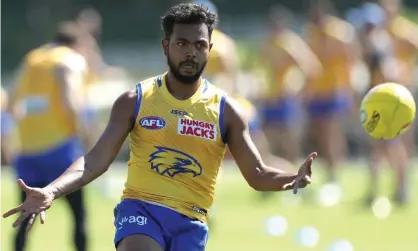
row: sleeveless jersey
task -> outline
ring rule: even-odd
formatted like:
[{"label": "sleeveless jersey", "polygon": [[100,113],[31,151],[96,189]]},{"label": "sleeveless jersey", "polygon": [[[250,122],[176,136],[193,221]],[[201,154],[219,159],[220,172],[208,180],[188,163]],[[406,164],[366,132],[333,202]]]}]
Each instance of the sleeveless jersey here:
[{"label": "sleeveless jersey", "polygon": [[351,66],[347,59],[343,45],[349,43],[354,39],[355,33],[354,27],[342,20],[334,17],[330,17],[326,20],[326,24],[322,27],[312,24],[307,24],[307,42],[320,61],[324,70],[318,77],[309,81],[306,86],[307,91],[315,95],[324,96],[328,96],[340,91],[349,88],[350,82],[350,74]]},{"label": "sleeveless jersey", "polygon": [[138,199],[159,204],[173,209],[191,218],[195,218],[206,222],[209,209],[213,203],[216,179],[225,153],[223,114],[225,99],[225,93],[212,85],[206,80],[201,79],[201,84],[197,92],[190,98],[186,100],[178,100],[171,95],[166,86],[165,79],[166,73],[158,77],[151,78],[137,85],[138,98],[135,125],[130,134],[130,159],[128,163],[128,176],[122,198]]},{"label": "sleeveless jersey", "polygon": [[266,98],[274,101],[280,99],[289,95],[293,91],[289,91],[292,87],[287,83],[286,78],[291,69],[297,66],[293,57],[294,53],[293,51],[301,50],[301,47],[308,47],[307,45],[298,35],[291,31],[286,31],[274,36],[268,37],[263,45],[265,49],[269,51],[269,58],[273,55],[281,60],[280,66],[275,65],[274,63],[269,60],[264,60],[267,62],[266,67],[268,79],[268,87],[265,94]]},{"label": "sleeveless jersey", "polygon": [[393,40],[394,46],[394,55],[396,59],[400,61],[401,68],[401,72],[399,76],[398,82],[407,86],[410,86],[414,84],[414,70],[416,65],[418,53],[417,46],[418,48],[418,25],[413,22],[402,16],[399,16],[393,20],[388,23],[387,28]]},{"label": "sleeveless jersey", "polygon": [[66,65],[73,69],[83,72],[85,68],[85,62],[83,57],[68,47],[51,45],[45,45],[28,53],[23,64],[16,87],[13,93],[13,106],[18,110],[17,127],[21,143],[20,147],[22,153],[35,154],[50,150],[56,146],[60,145],[70,138],[76,135],[77,131],[76,119],[70,114],[63,101],[60,83],[56,79],[54,75],[54,68],[59,65]]}]

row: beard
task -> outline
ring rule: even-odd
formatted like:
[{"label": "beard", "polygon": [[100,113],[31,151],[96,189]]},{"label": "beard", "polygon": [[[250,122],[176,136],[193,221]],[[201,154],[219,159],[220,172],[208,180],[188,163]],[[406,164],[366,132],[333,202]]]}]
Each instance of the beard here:
[{"label": "beard", "polygon": [[[170,71],[177,80],[182,83],[187,84],[194,84],[201,76],[206,66],[207,62],[207,61],[204,62],[200,68],[194,75],[184,75],[180,73],[180,68],[182,64],[186,63],[190,63],[192,61],[184,61],[180,63],[178,67],[171,61],[169,54],[167,54],[167,62]],[[194,60],[192,62],[195,64]]]}]

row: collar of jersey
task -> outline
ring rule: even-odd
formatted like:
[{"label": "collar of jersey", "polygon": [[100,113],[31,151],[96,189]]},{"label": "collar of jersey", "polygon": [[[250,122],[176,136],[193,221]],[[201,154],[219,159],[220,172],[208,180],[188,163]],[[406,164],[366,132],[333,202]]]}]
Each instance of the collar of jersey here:
[{"label": "collar of jersey", "polygon": [[208,85],[208,81],[204,79],[201,79],[201,82],[198,90],[188,99],[184,100],[180,100],[172,96],[167,87],[166,82],[166,78],[167,72],[157,77],[157,84],[161,93],[167,102],[172,105],[179,107],[188,107],[199,101],[207,89]]}]

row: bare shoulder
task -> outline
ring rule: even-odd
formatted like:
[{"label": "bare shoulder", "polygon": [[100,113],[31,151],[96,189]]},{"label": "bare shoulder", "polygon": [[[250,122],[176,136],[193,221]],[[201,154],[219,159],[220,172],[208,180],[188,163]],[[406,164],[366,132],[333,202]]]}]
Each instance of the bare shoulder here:
[{"label": "bare shoulder", "polygon": [[138,95],[135,89],[130,90],[126,91],[119,96],[114,103],[112,108],[111,117],[116,118],[125,118],[123,119],[129,118],[129,120],[132,120],[133,118],[136,105],[138,99]]},{"label": "bare shoulder", "polygon": [[135,89],[131,89],[131,90],[126,91],[120,95],[116,101],[116,102],[128,104],[136,103],[138,96],[137,91]]}]

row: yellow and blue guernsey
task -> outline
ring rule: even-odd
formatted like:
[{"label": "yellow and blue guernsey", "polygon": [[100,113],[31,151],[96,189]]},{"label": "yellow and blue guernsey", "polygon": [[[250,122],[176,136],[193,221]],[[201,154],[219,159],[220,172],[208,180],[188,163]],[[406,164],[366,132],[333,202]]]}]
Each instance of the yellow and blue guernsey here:
[{"label": "yellow and blue guernsey", "polygon": [[130,158],[128,164],[128,176],[123,193],[122,199],[135,199],[156,204],[173,209],[183,215],[206,222],[214,197],[216,179],[225,153],[225,130],[223,122],[223,113],[226,96],[224,92],[212,85],[206,80],[202,79],[198,91],[190,98],[186,100],[178,100],[169,93],[165,83],[166,73],[160,76],[151,78],[137,85],[138,98],[137,102],[135,124],[130,136]]},{"label": "yellow and blue guernsey", "polygon": [[309,45],[320,61],[324,70],[317,77],[309,79],[306,84],[305,89],[308,99],[308,113],[312,116],[316,116],[320,117],[332,114],[343,114],[349,111],[352,102],[350,80],[350,72],[352,66],[345,47],[349,45],[355,38],[355,29],[348,23],[338,18],[332,17],[328,17],[322,27],[314,24],[308,24],[307,29],[308,35],[307,40]]},{"label": "yellow and blue guernsey", "polygon": [[47,44],[29,52],[25,59],[16,85],[12,94],[11,105],[16,113],[16,125],[20,142],[20,149],[14,165],[20,178],[30,185],[46,185],[60,175],[67,167],[83,153],[81,143],[77,136],[77,119],[68,109],[63,98],[63,85],[55,78],[54,69],[60,65],[65,65],[79,72],[82,79],[85,68],[85,59],[69,47],[53,44]]}]

